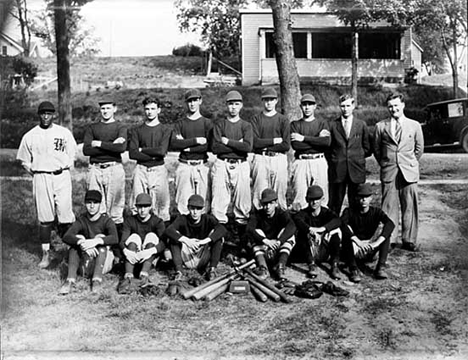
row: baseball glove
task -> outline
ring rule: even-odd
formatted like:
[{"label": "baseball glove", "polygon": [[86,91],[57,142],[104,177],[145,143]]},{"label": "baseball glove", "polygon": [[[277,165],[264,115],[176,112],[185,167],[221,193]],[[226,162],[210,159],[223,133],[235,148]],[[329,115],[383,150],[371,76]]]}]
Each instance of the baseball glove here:
[{"label": "baseball glove", "polygon": [[309,280],[308,280],[297,286],[295,290],[294,295],[302,298],[312,299],[316,299],[322,296],[324,294],[323,293],[318,285],[317,284],[319,283]]},{"label": "baseball glove", "polygon": [[161,292],[161,290],[157,285],[150,283],[140,287],[139,292],[139,293],[145,297],[152,296],[158,296]]}]

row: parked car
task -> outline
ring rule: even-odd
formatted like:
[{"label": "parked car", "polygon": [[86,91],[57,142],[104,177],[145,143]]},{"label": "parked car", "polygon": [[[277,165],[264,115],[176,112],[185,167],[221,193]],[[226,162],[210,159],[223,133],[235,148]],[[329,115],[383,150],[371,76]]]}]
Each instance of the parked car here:
[{"label": "parked car", "polygon": [[428,104],[426,107],[427,112],[426,121],[421,124],[423,129],[425,146],[426,148],[445,147],[461,147],[468,153],[468,114],[467,110],[468,104],[468,98],[461,98]]}]

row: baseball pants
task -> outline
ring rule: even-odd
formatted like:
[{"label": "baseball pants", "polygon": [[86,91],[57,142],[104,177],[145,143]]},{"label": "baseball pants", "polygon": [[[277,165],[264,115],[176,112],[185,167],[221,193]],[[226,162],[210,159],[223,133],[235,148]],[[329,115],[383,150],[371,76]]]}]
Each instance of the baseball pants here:
[{"label": "baseball pants", "polygon": [[313,185],[319,185],[322,189],[324,193],[324,197],[322,201],[322,206],[327,206],[328,202],[328,165],[326,160],[323,156],[322,158],[312,159],[295,159],[293,164],[292,173],[292,184],[294,195],[293,204],[298,204],[302,210],[308,206],[306,199],[307,188]]},{"label": "baseball pants", "polygon": [[33,196],[35,200],[39,222],[44,223],[54,222],[56,217],[61,224],[74,222],[75,218],[72,207],[72,185],[70,171],[67,170],[57,175],[45,173],[34,174],[33,179]]},{"label": "baseball pants", "polygon": [[288,169],[287,154],[279,154],[272,156],[254,154],[252,165],[253,191],[253,204],[257,209],[261,209],[261,204],[260,199],[262,191],[267,188],[271,188],[276,191],[278,198],[278,203],[281,209],[286,210],[287,206],[286,197],[288,181]]},{"label": "baseball pants", "polygon": [[200,194],[205,200],[205,204],[204,213],[210,213],[210,196],[209,191],[210,187],[209,180],[209,168],[207,162],[199,165],[191,165],[179,162],[176,172],[176,192],[175,201],[180,214],[188,214],[187,202],[190,196],[194,194]]},{"label": "baseball pants", "polygon": [[231,194],[232,192],[233,210],[236,222],[242,224],[246,224],[251,210],[250,172],[250,167],[247,161],[231,163],[217,158],[212,167],[212,201],[211,210],[213,215],[217,218],[220,223],[228,223],[227,213],[231,200]]},{"label": "baseball pants", "polygon": [[100,208],[100,213],[107,213],[116,224],[123,223],[123,212],[125,204],[125,172],[122,163],[116,163],[116,164],[105,168],[101,168],[97,165],[92,164],[89,166],[88,177],[88,190],[99,190],[103,196]]},{"label": "baseball pants", "polygon": [[[133,252],[137,252],[154,247],[156,247],[156,253],[141,263],[141,267],[140,274],[143,273],[148,274],[149,271],[153,262],[157,256],[159,254],[163,252],[165,248],[164,244],[158,237],[155,233],[151,232],[145,235],[143,242],[139,235],[135,233],[130,235],[125,242],[126,248]],[[125,261],[125,274],[134,274],[135,264],[131,264],[129,261]]]},{"label": "baseball pants", "polygon": [[164,221],[170,221],[170,197],[169,190],[168,173],[165,165],[162,165],[149,168],[143,165],[139,165],[137,164],[134,172],[133,181],[133,189],[130,201],[130,207],[133,214],[136,214],[135,200],[138,194],[142,193],[146,193],[150,195],[152,199],[152,205],[153,213]]}]

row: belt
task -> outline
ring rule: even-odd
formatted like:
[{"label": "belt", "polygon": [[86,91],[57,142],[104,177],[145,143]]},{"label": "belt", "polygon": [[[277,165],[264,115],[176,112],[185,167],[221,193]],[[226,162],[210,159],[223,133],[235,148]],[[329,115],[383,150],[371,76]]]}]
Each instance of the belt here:
[{"label": "belt", "polygon": [[247,161],[244,159],[236,159],[230,158],[227,158],[223,159],[219,159],[230,164],[237,164]]},{"label": "belt", "polygon": [[100,168],[103,169],[120,164],[120,163],[115,161],[113,162],[97,163],[93,163],[92,165]]},{"label": "belt", "polygon": [[279,152],[264,150],[266,151],[263,151],[259,153],[257,153],[261,155],[273,157],[284,153],[280,152]]},{"label": "belt", "polygon": [[33,171],[34,174],[46,174],[59,175],[63,173],[65,171],[69,170],[69,168],[64,168],[54,171]]},{"label": "belt", "polygon": [[193,166],[201,165],[205,163],[207,162],[204,160],[193,160],[179,159],[180,162]]},{"label": "belt", "polygon": [[298,159],[307,159],[305,160],[316,159],[323,158],[324,156],[324,154],[322,153],[318,153],[316,154],[302,154],[298,156]]}]

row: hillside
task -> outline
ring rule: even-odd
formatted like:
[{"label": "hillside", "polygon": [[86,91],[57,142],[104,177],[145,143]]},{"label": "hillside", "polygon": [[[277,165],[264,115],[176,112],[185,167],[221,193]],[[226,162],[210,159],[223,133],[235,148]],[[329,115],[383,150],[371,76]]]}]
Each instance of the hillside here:
[{"label": "hillside", "polygon": [[[185,110],[183,97],[186,87],[201,87],[203,96],[202,115],[214,120],[224,116],[224,96],[231,88],[205,87],[203,71],[204,63],[201,57],[156,56],[158,57],[141,57],[74,59],[71,64],[71,70],[73,81],[73,106],[74,134],[79,142],[82,138],[84,125],[98,116],[97,100],[102,97],[112,96],[118,105],[118,116],[120,120],[133,124],[140,122],[143,116],[142,99],[150,94],[159,97],[164,105],[161,117],[164,122],[173,123],[183,115]],[[400,85],[379,83],[372,86],[367,86],[359,88],[359,106],[355,114],[372,126],[377,121],[387,116],[387,110],[382,106],[388,93],[397,90],[406,95],[406,112],[410,116],[423,122],[424,116],[424,107],[427,103],[444,100],[451,98],[451,87],[428,85]],[[17,147],[22,134],[34,125],[35,114],[38,103],[44,99],[51,99],[55,102],[57,97],[53,82],[43,87],[35,85],[37,90],[21,93],[7,93],[2,121],[1,147]],[[302,92],[310,92],[314,94],[318,103],[317,115],[330,119],[338,115],[337,99],[341,94],[350,90],[345,86],[302,84]],[[261,110],[260,86],[251,87],[236,87],[244,95],[244,106],[241,116],[247,120],[255,113]],[[39,73],[39,80],[43,81],[55,77],[56,72],[54,59],[38,59]]]}]

